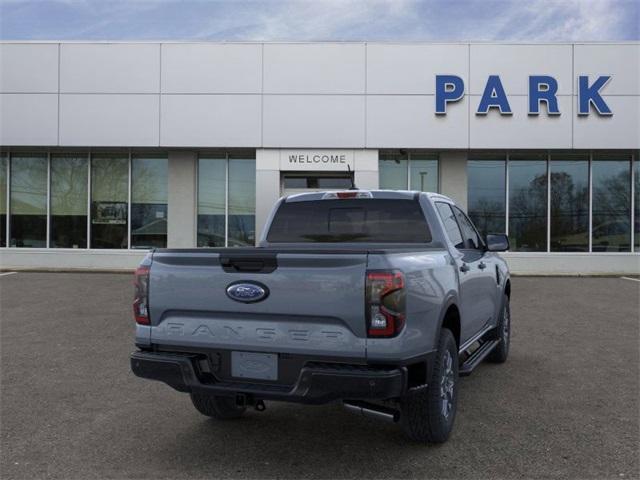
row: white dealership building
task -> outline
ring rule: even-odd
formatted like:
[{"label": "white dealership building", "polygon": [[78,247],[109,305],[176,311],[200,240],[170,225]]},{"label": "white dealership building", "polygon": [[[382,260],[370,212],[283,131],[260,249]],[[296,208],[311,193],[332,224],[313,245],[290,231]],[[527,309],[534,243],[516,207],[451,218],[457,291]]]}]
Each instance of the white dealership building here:
[{"label": "white dealership building", "polygon": [[4,42],[0,44],[0,263],[1,269],[132,269],[150,247],[203,247],[253,245],[260,236],[271,207],[281,195],[302,191],[348,188],[352,179],[360,189],[407,189],[442,192],[465,207],[481,232],[508,232],[512,248],[505,256],[514,272],[541,274],[638,274],[640,270],[640,159],[640,43],[508,44],[482,43],[150,43]]}]

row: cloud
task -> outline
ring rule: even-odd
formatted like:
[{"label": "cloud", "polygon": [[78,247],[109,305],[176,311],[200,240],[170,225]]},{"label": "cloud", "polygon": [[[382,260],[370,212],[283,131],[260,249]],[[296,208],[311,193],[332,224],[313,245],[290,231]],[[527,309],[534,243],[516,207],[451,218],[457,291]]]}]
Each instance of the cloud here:
[{"label": "cloud", "polygon": [[320,41],[364,40],[399,41],[461,41],[470,40],[523,41],[558,41],[639,40],[640,4],[637,0],[304,0],[235,0],[110,0],[0,0],[0,39],[175,40]]}]

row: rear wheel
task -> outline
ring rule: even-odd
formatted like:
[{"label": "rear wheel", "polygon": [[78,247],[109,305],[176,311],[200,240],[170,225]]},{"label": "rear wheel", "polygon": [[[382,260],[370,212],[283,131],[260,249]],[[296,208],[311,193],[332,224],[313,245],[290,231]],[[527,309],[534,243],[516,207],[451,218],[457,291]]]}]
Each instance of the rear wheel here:
[{"label": "rear wheel", "polygon": [[458,374],[458,355],[456,342],[451,331],[443,328],[440,336],[438,349],[430,381],[428,387],[408,392],[401,400],[401,421],[404,431],[411,439],[420,442],[442,443],[447,440],[453,427],[457,406]]},{"label": "rear wheel", "polygon": [[501,316],[496,329],[495,338],[500,340],[499,344],[494,349],[488,356],[487,360],[494,363],[504,363],[507,359],[509,351],[511,332],[511,323],[509,299],[508,295],[504,295],[503,302],[503,308]]},{"label": "rear wheel", "polygon": [[224,420],[240,418],[244,413],[247,407],[241,407],[237,406],[233,397],[217,396],[198,393],[192,393],[190,394],[192,402],[195,407],[201,414],[220,420]]}]

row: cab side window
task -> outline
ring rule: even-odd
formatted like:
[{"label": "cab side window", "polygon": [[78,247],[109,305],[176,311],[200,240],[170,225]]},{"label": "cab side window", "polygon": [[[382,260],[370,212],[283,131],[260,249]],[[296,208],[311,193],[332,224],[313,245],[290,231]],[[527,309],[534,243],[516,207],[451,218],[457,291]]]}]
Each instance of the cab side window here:
[{"label": "cab side window", "polygon": [[454,213],[462,232],[464,246],[463,249],[482,249],[484,245],[481,239],[473,225],[466,215],[458,207],[452,206]]},{"label": "cab side window", "polygon": [[441,218],[442,219],[447,236],[457,249],[465,248],[462,234],[454,213],[450,205],[442,202],[436,202],[436,207]]}]

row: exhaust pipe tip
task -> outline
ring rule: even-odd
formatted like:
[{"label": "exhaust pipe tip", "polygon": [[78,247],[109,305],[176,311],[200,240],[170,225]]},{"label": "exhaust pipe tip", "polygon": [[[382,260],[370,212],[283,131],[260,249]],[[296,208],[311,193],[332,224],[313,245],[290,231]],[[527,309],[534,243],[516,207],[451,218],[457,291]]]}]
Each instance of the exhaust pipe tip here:
[{"label": "exhaust pipe tip", "polygon": [[362,416],[376,419],[392,423],[397,423],[400,419],[400,412],[391,408],[376,405],[365,402],[343,402],[344,407],[349,411]]}]

